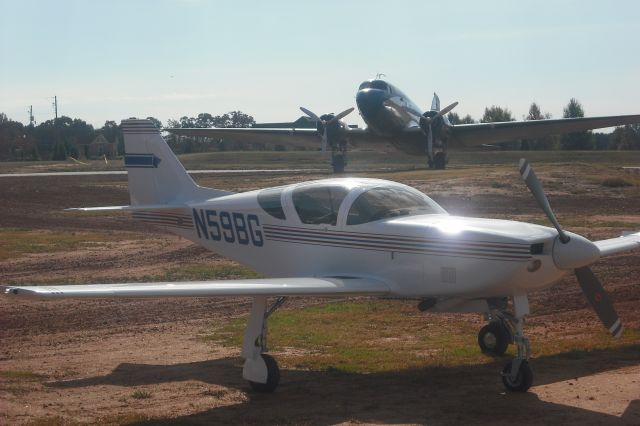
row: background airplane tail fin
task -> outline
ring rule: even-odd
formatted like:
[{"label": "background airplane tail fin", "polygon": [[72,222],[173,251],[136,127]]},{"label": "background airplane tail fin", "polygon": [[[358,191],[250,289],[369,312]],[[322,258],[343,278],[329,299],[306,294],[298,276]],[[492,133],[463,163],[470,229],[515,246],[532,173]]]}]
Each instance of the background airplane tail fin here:
[{"label": "background airplane tail fin", "polygon": [[232,193],[198,186],[189,175],[160,134],[160,130],[149,120],[141,119],[127,119],[122,121],[121,126],[124,138],[125,150],[125,168],[127,169],[129,190],[132,206],[145,205],[182,204],[192,200],[201,200],[223,196]]}]

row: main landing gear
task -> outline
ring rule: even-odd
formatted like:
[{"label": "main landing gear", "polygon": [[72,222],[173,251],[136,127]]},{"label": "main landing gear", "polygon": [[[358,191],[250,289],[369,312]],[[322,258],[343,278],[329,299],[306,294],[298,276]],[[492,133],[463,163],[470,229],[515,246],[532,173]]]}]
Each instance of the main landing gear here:
[{"label": "main landing gear", "polygon": [[481,349],[484,353],[498,356],[504,354],[509,344],[514,343],[517,348],[517,356],[502,369],[502,381],[507,390],[517,392],[525,392],[531,387],[533,380],[533,374],[529,362],[531,351],[529,340],[523,333],[524,317],[529,314],[528,300],[526,295],[513,296],[514,315],[506,311],[506,300],[501,303],[493,304],[489,316],[490,322],[481,329],[478,336],[478,342]]},{"label": "main landing gear", "polygon": [[245,332],[241,355],[245,360],[243,368],[243,378],[247,379],[254,392],[270,393],[274,391],[279,384],[280,376],[279,366],[274,358],[264,353],[268,351],[267,344],[267,323],[268,317],[286,301],[286,297],[280,297],[267,309],[267,297],[260,296],[254,298],[250,315]]}]

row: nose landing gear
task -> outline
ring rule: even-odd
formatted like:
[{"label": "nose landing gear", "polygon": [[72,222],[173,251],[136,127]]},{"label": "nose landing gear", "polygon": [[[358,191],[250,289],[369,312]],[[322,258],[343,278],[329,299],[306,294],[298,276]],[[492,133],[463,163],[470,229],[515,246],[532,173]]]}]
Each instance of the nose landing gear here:
[{"label": "nose landing gear", "polygon": [[504,354],[510,343],[514,343],[517,348],[517,355],[513,360],[506,364],[502,371],[502,381],[507,390],[515,392],[526,392],[531,386],[533,382],[533,374],[529,362],[531,351],[529,340],[524,334],[523,329],[525,316],[529,314],[528,298],[525,294],[512,297],[514,314],[508,313],[506,299],[497,304],[493,304],[490,316],[491,321],[481,329],[478,335],[478,342],[482,351],[490,355],[499,356]]}]

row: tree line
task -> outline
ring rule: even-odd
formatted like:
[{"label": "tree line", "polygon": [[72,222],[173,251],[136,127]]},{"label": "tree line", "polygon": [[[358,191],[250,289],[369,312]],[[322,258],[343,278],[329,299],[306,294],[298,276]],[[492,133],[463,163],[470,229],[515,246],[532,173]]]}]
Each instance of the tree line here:
[{"label": "tree line", "polygon": [[[71,157],[76,159],[107,156],[107,158],[124,155],[124,145],[120,125],[115,121],[107,120],[101,128],[95,128],[84,120],[65,116],[45,121],[37,125],[28,125],[12,120],[0,111],[0,161],[45,160],[64,160]],[[225,114],[214,116],[208,113],[202,113],[194,117],[184,116],[176,120],[169,119],[166,127],[249,127],[256,123],[253,117],[240,111],[232,111]],[[215,150],[229,150],[240,148],[229,141],[205,141],[200,138],[179,138],[173,135],[168,135],[167,140],[176,153],[185,153]],[[154,117],[147,117],[158,129],[163,127],[162,121]],[[91,145],[107,145],[96,151]]]},{"label": "tree line", "polygon": [[[124,153],[123,140],[119,123],[109,120],[100,128],[96,128],[81,119],[63,116],[56,119],[48,120],[37,125],[26,125],[8,118],[5,114],[0,112],[0,161],[41,160],[64,160],[70,157],[77,158],[90,158],[98,153],[107,157],[119,156]],[[595,133],[590,131],[498,144],[503,149],[534,150],[590,150],[594,149],[631,150],[640,149],[640,124],[617,127],[611,134]],[[166,138],[172,149],[178,154],[198,152],[255,149],[284,149],[279,146],[266,146],[262,144],[253,144],[249,145],[229,140],[213,140],[205,138],[180,137],[170,134]],[[231,111],[221,115],[213,115],[209,113],[201,113],[193,117],[184,116],[178,119],[168,119],[167,127],[172,128],[179,127],[183,128],[192,127],[202,128],[213,127],[251,127],[256,123],[252,116],[240,111]],[[484,123],[491,122],[516,121],[509,108],[492,105],[486,108],[480,122]],[[576,99],[571,99],[563,111],[563,118],[585,117],[584,109]],[[542,111],[541,107],[535,102],[530,105],[526,120],[542,120],[552,118],[551,114]],[[452,124],[469,124],[477,122],[471,115],[460,116],[452,111],[447,117]],[[92,148],[99,144],[109,144],[109,150],[97,151]],[[159,128],[163,127],[161,121],[153,117],[147,117]]]}]

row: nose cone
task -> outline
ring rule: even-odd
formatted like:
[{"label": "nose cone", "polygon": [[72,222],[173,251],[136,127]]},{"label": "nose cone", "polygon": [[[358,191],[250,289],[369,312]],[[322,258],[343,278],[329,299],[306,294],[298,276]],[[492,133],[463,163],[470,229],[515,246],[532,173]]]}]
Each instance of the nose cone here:
[{"label": "nose cone", "polygon": [[390,96],[387,92],[382,90],[370,88],[366,88],[358,91],[356,95],[356,102],[359,110],[365,121],[369,118],[372,119],[384,108],[383,102]]},{"label": "nose cone", "polygon": [[571,238],[568,243],[563,243],[556,237],[553,248],[553,261],[558,269],[569,270],[589,265],[597,261],[600,257],[600,251],[594,243],[579,235],[568,232],[565,233]]}]

